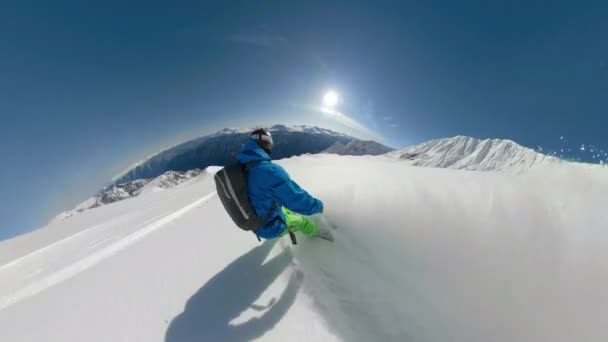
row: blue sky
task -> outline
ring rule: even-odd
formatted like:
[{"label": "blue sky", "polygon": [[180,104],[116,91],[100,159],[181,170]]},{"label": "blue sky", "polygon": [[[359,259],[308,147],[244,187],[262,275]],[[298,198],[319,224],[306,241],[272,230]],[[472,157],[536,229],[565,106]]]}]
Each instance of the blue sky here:
[{"label": "blue sky", "polygon": [[575,150],[583,143],[606,149],[608,65],[608,7],[603,2],[489,1],[316,2],[294,3],[249,1],[211,4],[202,1],[148,2],[90,1],[18,1],[2,5],[0,12],[0,147],[3,163],[0,173],[0,238],[41,226],[49,218],[83,200],[125,167],[169,145],[228,126],[246,127],[274,122],[316,124],[344,130],[350,129],[312,110],[327,89],[335,89],[344,98],[340,110],[367,128],[360,135],[371,134],[396,148],[434,138],[462,134],[480,137],[509,138],[528,146],[556,150],[563,145],[562,135]]}]

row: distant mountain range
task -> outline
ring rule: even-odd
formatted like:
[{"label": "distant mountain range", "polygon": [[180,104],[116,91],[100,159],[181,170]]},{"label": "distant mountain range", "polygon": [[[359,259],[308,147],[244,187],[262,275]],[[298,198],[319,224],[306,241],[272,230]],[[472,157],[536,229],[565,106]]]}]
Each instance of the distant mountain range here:
[{"label": "distant mountain range", "polygon": [[561,159],[540,153],[509,140],[501,139],[488,139],[482,140],[465,136],[456,136],[456,137],[432,140],[424,143],[389,153],[387,156],[403,160],[415,166],[446,168],[481,171],[500,171],[514,173],[522,173],[532,168],[552,164],[565,163]]},{"label": "distant mountain range", "polygon": [[[115,180],[111,186],[139,179],[155,178],[169,170],[178,171],[186,171],[198,168],[203,169],[211,165],[224,166],[235,161],[232,156],[246,140],[252,130],[244,131],[226,128],[214,134],[194,139],[161,152],[146,160]],[[338,142],[346,144],[356,139],[348,135],[322,128],[309,126],[295,126],[275,125],[269,129],[273,135],[274,147],[272,155],[272,159],[280,159],[307,153],[318,153]]]},{"label": "distant mountain range", "polygon": [[323,153],[335,154],[342,155],[380,155],[385,154],[389,152],[394,151],[394,149],[386,146],[374,141],[362,140],[353,140],[345,144],[339,141],[335,143],[330,147],[322,152]]},{"label": "distant mountain range", "polygon": [[156,178],[152,179],[138,179],[115,185],[102,191],[76,206],[74,209],[64,212],[55,217],[53,220],[64,220],[84,211],[130,198],[146,193],[160,191],[177,186],[190,180],[196,177],[206,171],[199,169],[195,169],[184,172],[178,171],[168,171]]}]

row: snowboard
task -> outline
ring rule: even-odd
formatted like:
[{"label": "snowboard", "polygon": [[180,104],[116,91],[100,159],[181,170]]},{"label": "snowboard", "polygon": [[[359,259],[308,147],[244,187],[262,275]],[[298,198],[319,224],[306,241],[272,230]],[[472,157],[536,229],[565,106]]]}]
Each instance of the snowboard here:
[{"label": "snowboard", "polygon": [[333,231],[337,230],[337,226],[327,219],[325,215],[322,214],[315,217],[314,221],[318,228],[318,234],[314,237],[321,239],[329,241],[334,243],[334,235]]},{"label": "snowboard", "polygon": [[317,238],[325,240],[332,242],[334,242],[334,237],[331,231],[326,228],[322,227],[318,227],[318,232],[316,236],[315,234],[315,238]]}]

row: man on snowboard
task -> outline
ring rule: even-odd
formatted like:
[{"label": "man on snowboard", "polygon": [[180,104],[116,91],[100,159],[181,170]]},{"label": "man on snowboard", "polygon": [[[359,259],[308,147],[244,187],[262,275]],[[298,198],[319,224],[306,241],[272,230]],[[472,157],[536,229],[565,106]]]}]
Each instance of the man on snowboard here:
[{"label": "man on snowboard", "polygon": [[258,129],[253,132],[248,140],[241,148],[236,157],[239,162],[245,164],[253,162],[248,170],[247,180],[249,201],[260,218],[269,210],[267,215],[268,221],[255,232],[258,237],[266,239],[271,239],[283,236],[289,232],[300,232],[306,236],[312,237],[317,236],[331,240],[331,233],[325,229],[319,229],[315,223],[303,215],[311,215],[323,212],[323,205],[322,201],[311,196],[290,178],[286,171],[280,166],[271,162],[270,156],[273,146],[273,142],[270,132],[264,129]]}]

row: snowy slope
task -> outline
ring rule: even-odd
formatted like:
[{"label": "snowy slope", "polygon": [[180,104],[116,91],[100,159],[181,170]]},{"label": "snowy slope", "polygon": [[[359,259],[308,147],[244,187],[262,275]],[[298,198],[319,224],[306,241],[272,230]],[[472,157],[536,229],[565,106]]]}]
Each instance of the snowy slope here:
[{"label": "snowy slope", "polygon": [[101,191],[96,195],[77,205],[74,209],[61,213],[54,218],[51,222],[56,221],[61,221],[70,218],[87,210],[96,208],[104,205],[113,203],[138,196],[143,193],[161,191],[189,181],[200,174],[205,171],[198,169],[195,169],[184,172],[180,171],[168,171],[154,179],[140,179],[118,184],[110,188]]},{"label": "snowy slope", "polygon": [[408,161],[412,165],[421,166],[486,171],[504,171],[516,173],[520,173],[535,167],[563,162],[560,159],[542,154],[518,144],[510,140],[496,139],[481,140],[465,136],[458,136],[451,138],[437,139],[390,153],[390,157]]},{"label": "snowy slope", "polygon": [[310,155],[279,161],[296,180],[325,202],[325,218],[337,225],[336,243],[300,238],[298,246],[291,246],[286,238],[275,244],[259,244],[253,236],[234,228],[215,195],[211,172],[176,187],[99,207],[32,233],[0,243],[0,331],[3,341],[244,341],[257,339],[271,341],[602,341],[606,335],[605,319],[608,315],[608,283],[605,197],[608,190],[608,174],[602,169],[544,166],[520,175],[412,167],[394,158],[363,156]]},{"label": "snowy slope", "polygon": [[[311,301],[301,293],[302,281],[300,273],[289,266],[293,259],[288,251],[283,253],[271,244],[259,245],[253,235],[240,232],[232,226],[215,195],[211,175],[205,175],[186,185],[163,192],[151,193],[95,209],[30,234],[0,243],[0,330],[3,341],[187,341],[182,334],[204,335],[213,341],[244,341],[264,335],[266,340],[284,341],[286,336],[297,336],[292,340],[335,340],[318,315],[314,313]],[[232,327],[228,323],[239,323],[249,322],[241,326]]]},{"label": "snowy slope", "polygon": [[385,154],[394,150],[391,148],[374,141],[364,140],[360,140],[356,139],[344,144],[338,141],[330,147],[321,153],[325,153],[343,155],[378,155]]}]

